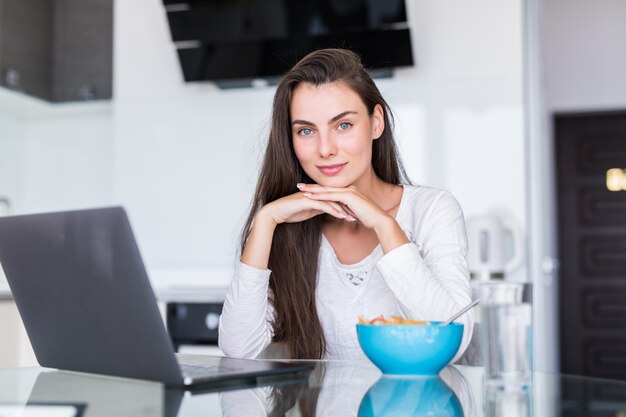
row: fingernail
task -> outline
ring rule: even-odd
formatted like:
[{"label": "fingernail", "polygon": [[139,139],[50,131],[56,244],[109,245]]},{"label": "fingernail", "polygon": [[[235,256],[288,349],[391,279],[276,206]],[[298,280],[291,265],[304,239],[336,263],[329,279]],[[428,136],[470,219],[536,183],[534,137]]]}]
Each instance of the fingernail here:
[{"label": "fingernail", "polygon": [[344,219],[347,218],[347,215],[343,213],[339,213],[339,216]]},{"label": "fingernail", "polygon": [[348,220],[350,220],[352,222],[357,220],[355,217],[351,216],[347,216]]},{"label": "fingernail", "polygon": [[297,183],[297,185],[296,185],[298,189],[300,189],[306,185],[307,184],[301,183]]},{"label": "fingernail", "polygon": [[306,192],[308,193],[304,193],[304,196],[307,197],[311,197],[312,195],[313,194]]}]

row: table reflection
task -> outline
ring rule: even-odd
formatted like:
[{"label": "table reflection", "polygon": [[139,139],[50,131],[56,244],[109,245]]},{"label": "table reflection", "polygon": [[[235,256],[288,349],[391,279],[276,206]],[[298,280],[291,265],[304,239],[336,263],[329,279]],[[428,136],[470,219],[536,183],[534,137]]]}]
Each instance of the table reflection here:
[{"label": "table reflection", "polygon": [[479,367],[454,366],[445,368],[437,378],[386,378],[374,367],[363,364],[340,362],[321,362],[309,377],[295,379],[291,377],[260,379],[259,383],[264,385],[247,388],[235,384],[200,392],[187,392],[177,389],[169,389],[158,383],[36,368],[16,369],[0,369],[0,416],[32,415],[44,409],[46,413],[74,410],[73,414],[82,417],[146,417],[297,416],[325,417],[342,416],[407,416],[430,415],[434,416],[495,417],[598,417],[626,415],[626,383],[619,381],[534,372],[530,390],[516,392],[491,390],[483,384],[484,370]]},{"label": "table reflection", "polygon": [[220,392],[220,402],[223,416],[237,417],[244,416],[277,416],[292,415],[324,417],[343,416],[373,417],[390,416],[417,416],[434,415],[444,417],[476,417],[476,409],[471,386],[461,373],[454,367],[446,367],[438,377],[390,377],[382,375],[376,368],[367,364],[359,364],[336,362],[325,362],[318,365],[307,383],[299,384],[286,384],[281,386],[263,387],[242,391]]}]

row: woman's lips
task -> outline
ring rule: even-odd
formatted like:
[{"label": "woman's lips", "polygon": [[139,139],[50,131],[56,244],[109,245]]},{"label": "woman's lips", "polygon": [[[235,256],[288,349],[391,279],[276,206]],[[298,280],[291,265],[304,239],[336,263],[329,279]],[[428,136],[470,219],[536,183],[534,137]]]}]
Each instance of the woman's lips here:
[{"label": "woman's lips", "polygon": [[347,163],[342,163],[344,164],[339,164],[327,165],[317,166],[318,169],[325,175],[329,176],[333,176],[339,173],[344,167]]}]

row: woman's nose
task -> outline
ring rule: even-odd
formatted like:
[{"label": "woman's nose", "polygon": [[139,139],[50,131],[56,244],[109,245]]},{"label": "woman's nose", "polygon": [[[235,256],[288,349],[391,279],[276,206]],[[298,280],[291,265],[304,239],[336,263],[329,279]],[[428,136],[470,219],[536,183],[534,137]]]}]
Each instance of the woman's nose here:
[{"label": "woman's nose", "polygon": [[334,139],[331,134],[321,134],[319,142],[319,152],[320,156],[326,158],[335,155],[337,151],[336,141]]}]

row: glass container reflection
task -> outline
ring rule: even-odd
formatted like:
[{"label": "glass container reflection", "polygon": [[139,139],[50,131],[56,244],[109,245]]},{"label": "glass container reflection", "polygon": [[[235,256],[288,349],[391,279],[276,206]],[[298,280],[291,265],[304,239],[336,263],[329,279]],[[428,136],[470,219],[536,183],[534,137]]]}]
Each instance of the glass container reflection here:
[{"label": "glass container reflection", "polygon": [[485,417],[533,417],[533,411],[532,391],[523,389],[515,391],[504,391],[500,389],[492,387],[486,387],[484,397],[484,413]]}]

